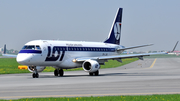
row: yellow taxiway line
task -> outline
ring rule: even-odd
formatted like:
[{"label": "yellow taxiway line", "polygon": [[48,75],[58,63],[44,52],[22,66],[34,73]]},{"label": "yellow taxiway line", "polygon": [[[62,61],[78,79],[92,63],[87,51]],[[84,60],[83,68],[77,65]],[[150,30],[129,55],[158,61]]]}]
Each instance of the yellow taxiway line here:
[{"label": "yellow taxiway line", "polygon": [[157,59],[157,57],[153,62],[151,66],[148,68],[152,68],[154,65]]}]

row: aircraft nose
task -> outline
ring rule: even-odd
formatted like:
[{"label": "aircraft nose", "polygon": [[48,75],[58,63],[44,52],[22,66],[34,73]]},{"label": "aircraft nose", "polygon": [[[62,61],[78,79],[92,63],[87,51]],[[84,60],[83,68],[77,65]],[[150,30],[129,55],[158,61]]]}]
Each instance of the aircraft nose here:
[{"label": "aircraft nose", "polygon": [[30,54],[18,54],[16,60],[19,64],[25,65],[29,63],[31,58],[32,58],[32,55]]}]

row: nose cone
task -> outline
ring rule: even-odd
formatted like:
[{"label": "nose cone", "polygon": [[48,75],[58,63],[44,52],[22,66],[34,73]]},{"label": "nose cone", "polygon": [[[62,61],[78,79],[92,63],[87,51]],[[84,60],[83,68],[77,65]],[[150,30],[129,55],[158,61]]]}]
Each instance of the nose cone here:
[{"label": "nose cone", "polygon": [[19,64],[26,65],[29,63],[32,57],[32,54],[27,54],[19,53],[17,56],[16,60]]}]

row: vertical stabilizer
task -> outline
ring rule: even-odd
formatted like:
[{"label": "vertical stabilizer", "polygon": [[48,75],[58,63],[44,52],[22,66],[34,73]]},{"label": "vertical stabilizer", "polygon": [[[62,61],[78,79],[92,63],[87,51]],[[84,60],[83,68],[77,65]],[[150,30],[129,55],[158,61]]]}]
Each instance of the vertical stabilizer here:
[{"label": "vertical stabilizer", "polygon": [[122,14],[123,9],[121,8],[119,8],[116,15],[113,23],[108,37],[104,42],[105,43],[118,44],[119,45],[120,44],[121,30],[122,15]]},{"label": "vertical stabilizer", "polygon": [[4,46],[4,50],[3,54],[6,54],[6,43]]}]

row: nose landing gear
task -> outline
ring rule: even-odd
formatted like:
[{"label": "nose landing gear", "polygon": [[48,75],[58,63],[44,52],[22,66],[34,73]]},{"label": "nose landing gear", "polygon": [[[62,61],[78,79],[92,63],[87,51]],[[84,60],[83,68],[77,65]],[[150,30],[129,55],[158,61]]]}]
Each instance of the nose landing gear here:
[{"label": "nose landing gear", "polygon": [[33,78],[38,78],[39,76],[38,72],[36,68],[37,67],[34,67],[34,71],[32,75]]},{"label": "nose landing gear", "polygon": [[38,78],[39,76],[39,74],[37,73],[33,73],[32,76],[34,78]]}]

